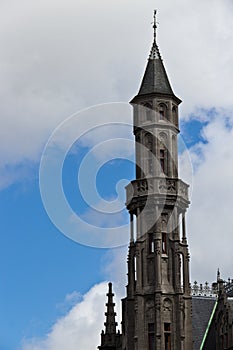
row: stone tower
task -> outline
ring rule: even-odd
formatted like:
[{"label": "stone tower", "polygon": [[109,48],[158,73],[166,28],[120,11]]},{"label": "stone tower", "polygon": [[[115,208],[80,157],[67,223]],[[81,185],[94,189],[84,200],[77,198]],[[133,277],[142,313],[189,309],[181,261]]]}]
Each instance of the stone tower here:
[{"label": "stone tower", "polygon": [[[191,300],[189,275],[189,253],[186,235],[185,220],[186,211],[189,205],[188,192],[188,185],[178,178],[178,149],[177,138],[179,131],[179,125],[178,108],[181,101],[173,92],[166,73],[156,40],[156,10],[154,16],[154,40],[143,79],[138,93],[131,102],[134,115],[134,130],[136,150],[136,179],[129,184],[126,189],[127,194],[126,205],[130,215],[131,228],[128,258],[128,273],[127,296],[122,301],[122,333],[119,337],[119,345],[121,350],[192,350],[192,342]],[[113,340],[109,347],[105,346],[106,335],[102,334],[101,350],[110,349],[120,349]],[[116,339],[117,334],[114,326],[112,339]],[[112,317],[112,324],[116,321]]]},{"label": "stone tower", "polygon": [[191,301],[189,275],[189,254],[186,236],[185,221],[185,214],[189,204],[188,193],[188,186],[178,176],[178,155],[177,136],[179,132],[178,106],[182,102],[174,94],[168,79],[156,41],[156,10],[154,20],[154,40],[143,79],[138,93],[131,102],[134,110],[134,132],[136,144],[136,179],[127,186],[127,196],[126,205],[130,215],[131,223],[131,237],[128,256],[128,274],[127,297],[123,300],[122,345],[122,350],[150,350],[154,349],[175,350],[192,350]]}]

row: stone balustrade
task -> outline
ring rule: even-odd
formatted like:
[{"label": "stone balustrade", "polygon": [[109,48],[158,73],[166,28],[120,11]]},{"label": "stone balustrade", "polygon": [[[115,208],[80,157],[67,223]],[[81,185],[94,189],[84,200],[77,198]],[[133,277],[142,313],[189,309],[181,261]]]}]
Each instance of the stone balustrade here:
[{"label": "stone balustrade", "polygon": [[[192,296],[198,296],[213,297],[217,297],[219,293],[219,290],[222,288],[225,290],[227,296],[232,297],[233,297],[233,279],[228,279],[228,281],[225,281],[221,280],[218,282],[212,283],[212,285],[209,285],[208,281],[203,284],[198,284],[197,281],[194,282],[191,288],[192,294]],[[221,288],[220,285],[222,286]]]},{"label": "stone balustrade", "polygon": [[176,178],[149,177],[146,179],[140,179],[132,181],[126,188],[127,199],[126,201],[127,205],[134,197],[138,197],[148,195],[170,195],[179,196],[188,201],[188,190],[189,186],[181,180]]}]

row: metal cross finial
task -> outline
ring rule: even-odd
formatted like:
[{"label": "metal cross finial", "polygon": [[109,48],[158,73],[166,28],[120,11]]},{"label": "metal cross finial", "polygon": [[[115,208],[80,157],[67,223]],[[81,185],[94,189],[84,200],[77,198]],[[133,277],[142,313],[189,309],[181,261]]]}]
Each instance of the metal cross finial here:
[{"label": "metal cross finial", "polygon": [[153,24],[154,34],[154,38],[151,50],[149,57],[149,59],[153,60],[156,59],[161,59],[161,55],[160,55],[158,47],[156,41],[156,32],[158,21],[157,23],[156,18],[157,10],[154,10],[154,22],[151,24]]},{"label": "metal cross finial", "polygon": [[156,33],[157,25],[156,18],[157,10],[154,10],[154,21],[153,25],[154,31],[154,41],[156,41]]},{"label": "metal cross finial", "polygon": [[220,271],[218,267],[217,272],[217,280],[218,282],[221,278],[220,277]]}]

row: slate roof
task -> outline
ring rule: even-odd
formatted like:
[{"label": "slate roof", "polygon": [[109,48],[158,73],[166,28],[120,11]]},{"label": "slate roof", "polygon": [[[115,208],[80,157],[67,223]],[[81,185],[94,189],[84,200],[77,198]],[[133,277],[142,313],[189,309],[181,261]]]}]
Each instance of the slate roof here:
[{"label": "slate roof", "polygon": [[147,94],[156,93],[163,94],[174,95],[164,67],[163,63],[156,41],[154,41],[152,47],[148,61],[145,73],[139,91],[138,96]]},{"label": "slate roof", "polygon": [[193,350],[199,350],[210,318],[212,312],[216,301],[216,298],[207,297],[201,296],[194,296],[196,297],[192,297],[192,319],[193,341]]}]

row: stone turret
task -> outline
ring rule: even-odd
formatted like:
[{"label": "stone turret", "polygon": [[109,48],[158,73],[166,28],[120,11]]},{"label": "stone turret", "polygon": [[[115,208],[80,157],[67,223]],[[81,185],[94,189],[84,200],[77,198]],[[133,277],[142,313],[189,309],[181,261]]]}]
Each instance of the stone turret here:
[{"label": "stone turret", "polygon": [[191,314],[192,304],[189,277],[189,252],[187,240],[185,218],[187,210],[189,206],[188,185],[178,178],[178,152],[179,116],[178,109],[181,101],[173,92],[158,47],[156,37],[157,24],[155,10],[154,19],[154,38],[146,68],[138,94],[132,99],[134,127],[133,132],[135,137],[136,177],[126,188],[126,204],[130,217],[130,240],[128,258],[128,274],[127,295],[122,301],[122,335],[116,333],[116,327],[112,288],[109,284],[105,329],[102,333],[100,350],[111,350],[115,349],[128,350],[192,350],[192,327]]},{"label": "stone turret", "polygon": [[121,337],[120,333],[116,331],[117,323],[115,319],[116,315],[116,313],[114,310],[115,304],[113,301],[114,294],[112,291],[112,284],[111,282],[108,284],[109,290],[107,294],[108,299],[106,304],[107,310],[105,314],[106,318],[106,322],[104,324],[105,328],[105,332],[104,329],[101,334],[101,345],[97,348],[100,350],[116,350],[121,349]]},{"label": "stone turret", "polygon": [[156,349],[179,350],[192,350],[191,298],[189,276],[189,253],[187,241],[185,218],[189,204],[188,187],[178,176],[178,141],[179,125],[178,108],[181,101],[173,92],[158,48],[156,36],[156,11],[154,21],[154,38],[146,68],[138,94],[131,101],[134,111],[134,132],[136,148],[136,178],[126,188],[127,194],[126,205],[130,215],[131,230],[128,260],[128,275],[127,296],[123,301],[122,348],[128,350],[152,350]]}]

